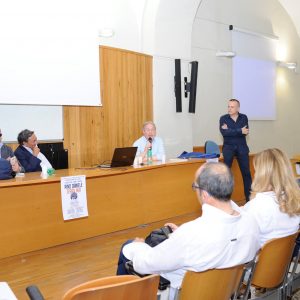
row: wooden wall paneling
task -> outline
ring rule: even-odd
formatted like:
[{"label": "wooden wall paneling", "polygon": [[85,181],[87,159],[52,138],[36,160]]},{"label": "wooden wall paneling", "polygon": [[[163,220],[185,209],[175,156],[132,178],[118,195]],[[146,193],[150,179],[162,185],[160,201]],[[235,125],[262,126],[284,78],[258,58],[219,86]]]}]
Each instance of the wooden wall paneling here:
[{"label": "wooden wall paneling", "polygon": [[77,161],[80,156],[77,154],[80,153],[80,141],[77,139],[80,139],[80,135],[78,131],[78,123],[79,125],[77,118],[79,107],[69,106],[71,107],[64,107],[63,111],[64,123],[64,145],[68,150],[68,154],[69,166],[76,166],[81,162]]},{"label": "wooden wall paneling", "polygon": [[[129,51],[105,47],[101,47],[101,50],[104,82],[103,89],[104,104],[105,134],[110,153],[112,154],[114,148],[118,146],[130,146],[136,138],[141,135],[141,124],[146,120],[145,115],[152,120],[152,109],[147,113],[145,102],[152,108],[152,89],[150,94],[148,89],[141,89],[140,87],[142,82],[149,81],[147,85],[152,87],[152,57]],[[145,72],[141,72],[146,61],[150,61],[145,69]]]},{"label": "wooden wall paneling", "polygon": [[151,60],[149,57],[145,62],[145,76],[146,80],[144,81],[144,85],[146,90],[146,94],[151,101],[150,101],[147,99],[145,99],[145,110],[147,114],[146,115],[145,119],[149,119],[148,120],[153,118],[153,80],[152,76],[153,72],[153,60],[151,56]]},{"label": "wooden wall paneling", "polygon": [[[106,142],[109,149],[109,153],[113,154],[112,153],[115,146],[121,147],[120,137],[119,137],[123,130],[121,116],[122,118],[122,113],[120,105],[123,101],[122,96],[123,98],[122,92],[124,89],[124,83],[127,79],[124,75],[125,61],[122,61],[122,53],[117,51],[111,50],[106,49],[107,69],[104,70],[105,74],[104,82],[104,97],[105,99],[104,108],[106,124],[105,128],[107,137]],[[108,91],[108,95],[106,94]]]},{"label": "wooden wall paneling", "polygon": [[[127,61],[128,65],[127,72],[128,79],[127,84],[127,92],[126,99],[124,99],[127,103],[126,108],[128,116],[132,122],[128,122],[128,126],[124,128],[125,130],[124,135],[128,140],[131,145],[136,138],[136,135],[140,134],[140,130],[141,124],[137,124],[142,120],[139,120],[138,116],[141,116],[143,112],[143,106],[142,108],[143,100],[143,96],[141,92],[141,86],[139,80],[140,77],[144,77],[139,73],[139,65],[137,60],[132,54],[128,53],[127,56]],[[125,123],[126,125],[126,121],[124,119]],[[142,65],[142,61],[140,65]]]},{"label": "wooden wall paneling", "polygon": [[103,107],[64,107],[64,133],[65,137],[64,144],[65,148],[69,149],[69,167],[75,167],[92,166],[106,160],[110,160],[115,147],[119,147],[130,146],[141,134],[141,127],[143,122],[147,120],[152,120],[153,116],[152,99],[153,95],[152,90],[152,57],[150,56],[125,50],[107,47],[100,47],[100,72],[102,103]]},{"label": "wooden wall paneling", "polygon": [[6,144],[11,147],[14,152],[18,146],[18,144],[16,143],[8,143],[10,144]]}]

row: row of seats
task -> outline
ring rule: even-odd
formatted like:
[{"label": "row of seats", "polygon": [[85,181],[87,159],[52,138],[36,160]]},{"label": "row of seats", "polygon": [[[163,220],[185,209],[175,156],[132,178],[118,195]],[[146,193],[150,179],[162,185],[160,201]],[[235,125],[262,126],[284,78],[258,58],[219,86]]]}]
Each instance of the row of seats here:
[{"label": "row of seats", "polygon": [[[225,269],[215,269],[202,272],[197,272],[187,271],[180,290],[178,291],[177,298],[181,300],[212,299],[220,300],[237,299],[249,299],[250,286],[267,290],[263,296],[264,298],[271,293],[279,293],[279,299],[287,299],[287,296],[291,294],[291,289],[296,269],[297,268],[293,268],[292,272],[288,273],[291,262],[296,239],[299,232],[286,237],[274,239],[266,243],[258,253],[253,261],[246,265],[240,265]],[[159,275],[151,275],[143,277],[139,277],[134,275],[125,275],[123,276],[113,276],[98,279],[81,284],[68,291],[64,296],[63,300],[123,299],[140,300],[150,300],[159,299],[158,293]],[[35,286],[27,287],[27,292],[31,300],[43,300],[44,298]],[[294,260],[294,265],[298,265],[299,255],[299,250]],[[250,272],[250,276],[244,275]]]}]

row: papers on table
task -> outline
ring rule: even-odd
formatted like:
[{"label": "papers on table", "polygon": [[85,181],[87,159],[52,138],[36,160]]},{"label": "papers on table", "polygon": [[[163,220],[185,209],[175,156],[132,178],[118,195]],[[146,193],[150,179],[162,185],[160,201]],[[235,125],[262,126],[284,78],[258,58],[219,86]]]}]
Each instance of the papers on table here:
[{"label": "papers on table", "polygon": [[16,296],[14,294],[7,283],[5,282],[0,282],[0,300],[17,300]]}]

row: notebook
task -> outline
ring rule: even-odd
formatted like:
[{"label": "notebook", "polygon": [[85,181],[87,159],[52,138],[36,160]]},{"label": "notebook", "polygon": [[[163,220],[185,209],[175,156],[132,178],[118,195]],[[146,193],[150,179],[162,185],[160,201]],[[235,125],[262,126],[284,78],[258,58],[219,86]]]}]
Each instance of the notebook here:
[{"label": "notebook", "polygon": [[14,294],[7,283],[8,282],[0,282],[0,299],[11,300],[17,300],[16,296]]},{"label": "notebook", "polygon": [[115,148],[111,163],[109,164],[102,164],[98,166],[101,168],[108,168],[121,167],[134,165],[133,164],[136,154],[137,150],[137,147],[124,147],[122,148]]}]

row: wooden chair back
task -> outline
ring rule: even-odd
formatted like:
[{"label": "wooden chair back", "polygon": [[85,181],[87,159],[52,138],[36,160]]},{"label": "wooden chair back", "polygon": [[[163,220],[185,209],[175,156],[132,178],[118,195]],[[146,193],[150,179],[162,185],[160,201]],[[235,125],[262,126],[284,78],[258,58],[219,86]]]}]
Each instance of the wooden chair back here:
[{"label": "wooden chair back", "polygon": [[159,275],[152,275],[141,278],[137,276],[131,275],[125,275],[123,276],[114,276],[102,278],[86,282],[75,287],[71,289],[64,295],[63,300],[103,300],[120,299],[143,300],[157,300],[157,295],[159,280]]},{"label": "wooden chair back", "polygon": [[262,248],[258,255],[258,261],[255,267],[255,270],[251,281],[251,285],[258,287],[267,288],[275,288],[279,286],[284,282],[288,269],[290,265],[292,255],[295,245],[295,241],[297,236],[299,232],[285,237],[279,238],[274,239],[267,242]]},{"label": "wooden chair back", "polygon": [[244,264],[232,267],[223,269],[213,269],[201,272],[197,272],[187,271],[184,277],[181,288],[179,300],[183,300],[214,299],[223,300],[228,300],[235,292],[238,288],[241,280],[244,268]]}]

